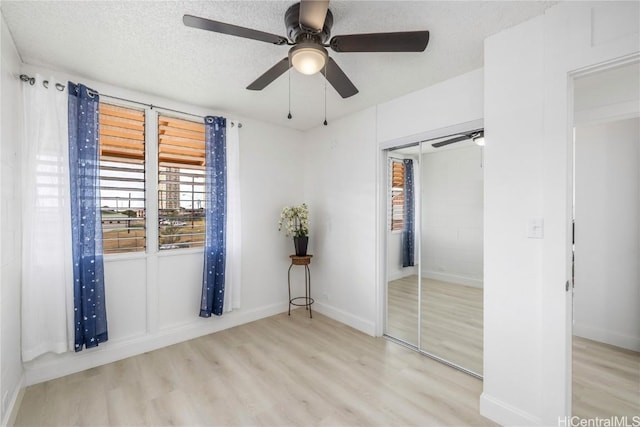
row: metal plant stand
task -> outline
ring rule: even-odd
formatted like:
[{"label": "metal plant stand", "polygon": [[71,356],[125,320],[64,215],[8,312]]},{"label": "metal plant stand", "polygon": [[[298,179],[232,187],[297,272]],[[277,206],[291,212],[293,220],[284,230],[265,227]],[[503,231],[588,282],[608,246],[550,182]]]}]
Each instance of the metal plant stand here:
[{"label": "metal plant stand", "polygon": [[[314,302],[314,300],[311,296],[311,282],[309,266],[313,255],[298,256],[294,255],[290,255],[291,260],[291,264],[288,270],[288,279],[289,301],[289,309],[288,314],[290,317],[291,311],[291,305],[303,307],[309,311],[310,318],[312,318],[311,306]],[[291,270],[294,265],[304,266],[305,270],[305,297],[291,297]]]}]

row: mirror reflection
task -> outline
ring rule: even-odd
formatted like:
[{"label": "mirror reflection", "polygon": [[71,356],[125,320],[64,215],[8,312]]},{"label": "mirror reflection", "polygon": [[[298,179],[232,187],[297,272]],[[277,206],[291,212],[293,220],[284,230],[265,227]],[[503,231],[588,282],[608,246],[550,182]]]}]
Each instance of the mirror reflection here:
[{"label": "mirror reflection", "polygon": [[482,375],[483,269],[483,179],[481,135],[482,129],[388,151],[387,304],[386,334],[413,346],[422,352],[479,376]]},{"label": "mirror reflection", "polygon": [[421,349],[458,366],[478,374],[482,375],[483,331],[483,184],[482,148],[471,140],[460,137],[450,137],[443,140],[423,143],[421,149],[421,287]]},{"label": "mirror reflection", "polygon": [[418,348],[419,298],[418,267],[416,261],[417,248],[416,237],[416,194],[415,176],[419,176],[419,145],[411,147],[388,151],[387,163],[388,172],[387,187],[387,206],[388,210],[387,233],[387,313],[386,334]]}]

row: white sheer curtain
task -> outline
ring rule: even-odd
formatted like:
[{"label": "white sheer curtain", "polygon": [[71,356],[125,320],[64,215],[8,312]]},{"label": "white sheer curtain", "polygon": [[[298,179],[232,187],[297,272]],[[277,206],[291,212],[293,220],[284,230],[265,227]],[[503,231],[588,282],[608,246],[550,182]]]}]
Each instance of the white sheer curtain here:
[{"label": "white sheer curtain", "polygon": [[42,76],[36,75],[34,84],[24,83],[24,139],[22,157],[23,180],[22,185],[22,358],[26,362],[48,352],[62,353],[72,349],[72,325],[73,309],[69,188],[67,89],[61,91],[56,88],[56,80],[48,78],[48,89],[43,83]]},{"label": "white sheer curtain", "polygon": [[239,139],[238,122],[234,121],[232,127],[228,122],[226,131],[227,177],[227,213],[226,236],[225,282],[224,312],[240,308],[241,296],[241,215],[239,165]]}]

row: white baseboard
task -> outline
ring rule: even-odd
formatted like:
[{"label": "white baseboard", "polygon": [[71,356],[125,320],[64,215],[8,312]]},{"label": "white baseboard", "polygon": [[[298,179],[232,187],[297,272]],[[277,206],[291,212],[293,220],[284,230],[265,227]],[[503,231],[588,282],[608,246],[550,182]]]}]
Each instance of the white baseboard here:
[{"label": "white baseboard", "polygon": [[[163,329],[154,334],[148,334],[129,338],[117,341],[109,341],[97,347],[77,353],[70,352],[58,355],[49,354],[25,364],[24,382],[25,386],[31,385],[72,374],[188,340],[281,313],[288,311],[288,306],[285,302],[248,311],[236,310],[223,316],[206,319],[199,318],[192,322],[168,329]],[[313,308],[317,312],[354,328],[371,336],[375,336],[375,323],[331,306],[315,301]]]},{"label": "white baseboard", "polygon": [[15,390],[13,391],[11,399],[6,409],[4,416],[2,420],[2,426],[14,426],[17,416],[22,400],[25,391],[24,380],[24,374],[20,379]]},{"label": "white baseboard", "polygon": [[640,351],[640,337],[636,337],[628,335],[621,334],[615,331],[606,330],[579,323],[575,323],[573,326],[573,334],[577,336],[595,341],[604,343],[634,351]]},{"label": "white baseboard", "polygon": [[371,336],[375,336],[375,323],[357,316],[321,302],[315,301],[312,307],[314,310],[326,316]]},{"label": "white baseboard", "polygon": [[479,279],[472,278],[464,276],[460,276],[446,273],[431,271],[422,271],[422,277],[452,283],[466,286],[479,288],[483,288],[483,280]]},{"label": "white baseboard", "polygon": [[417,267],[406,267],[401,270],[397,270],[395,271],[389,272],[388,279],[390,281],[396,280],[413,275],[417,275],[418,271],[417,272]]},{"label": "white baseboard", "polygon": [[204,318],[197,318],[192,322],[168,329],[163,329],[153,334],[147,334],[118,341],[109,341],[97,347],[77,353],[70,352],[58,355],[47,355],[25,364],[24,382],[26,386],[35,384],[75,373],[157,349],[237,326],[287,311],[289,305],[285,302],[246,311],[239,309],[218,317]]},{"label": "white baseboard", "polygon": [[537,426],[541,425],[541,419],[522,410],[512,406],[483,392],[480,397],[480,414],[485,417],[503,426]]}]

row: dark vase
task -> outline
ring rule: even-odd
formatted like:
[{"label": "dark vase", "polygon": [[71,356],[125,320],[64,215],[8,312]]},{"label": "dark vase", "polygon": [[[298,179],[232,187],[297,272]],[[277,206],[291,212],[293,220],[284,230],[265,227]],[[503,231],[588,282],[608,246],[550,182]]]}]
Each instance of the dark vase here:
[{"label": "dark vase", "polygon": [[297,256],[307,256],[308,236],[303,236],[301,237],[295,237],[293,238],[294,242],[295,254]]}]

